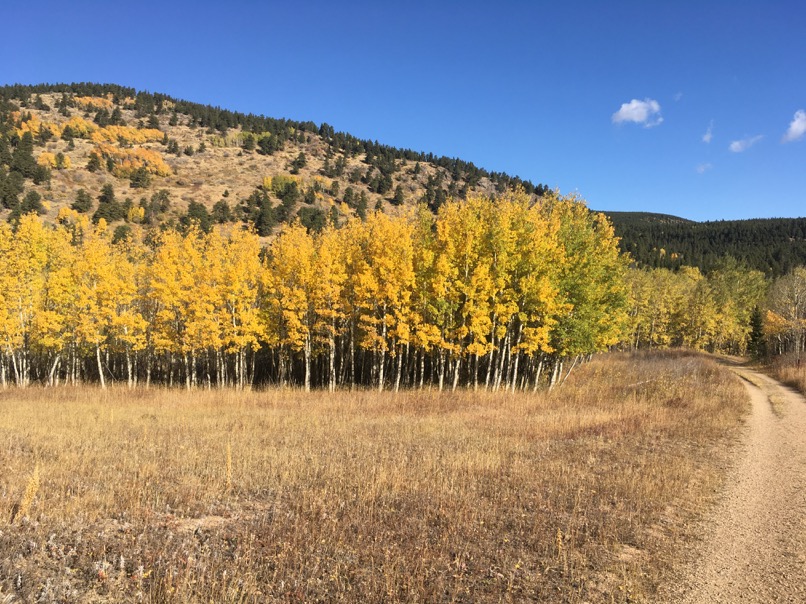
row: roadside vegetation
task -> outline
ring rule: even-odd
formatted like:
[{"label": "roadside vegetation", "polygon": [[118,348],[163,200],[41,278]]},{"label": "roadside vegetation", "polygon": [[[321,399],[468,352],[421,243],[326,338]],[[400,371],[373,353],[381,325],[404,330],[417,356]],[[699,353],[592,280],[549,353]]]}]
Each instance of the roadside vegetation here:
[{"label": "roadside vegetation", "polygon": [[9,389],[0,398],[0,595],[13,601],[176,602],[497,602],[501,601],[620,602],[647,600],[668,575],[677,544],[696,537],[689,528],[720,486],[720,464],[746,410],[746,397],[736,378],[710,360],[689,352],[604,355],[587,364],[553,392],[519,393],[409,391],[398,393],[274,390],[255,392],[78,387]]}]

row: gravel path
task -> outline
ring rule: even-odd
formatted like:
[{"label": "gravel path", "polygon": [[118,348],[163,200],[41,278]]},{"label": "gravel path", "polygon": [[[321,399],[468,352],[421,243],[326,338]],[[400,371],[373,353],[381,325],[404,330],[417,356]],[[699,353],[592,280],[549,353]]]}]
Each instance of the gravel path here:
[{"label": "gravel path", "polygon": [[743,379],[752,399],[752,408],[742,445],[737,449],[735,463],[728,477],[726,490],[712,513],[704,522],[702,547],[683,575],[685,579],[676,591],[680,603],[806,603],[806,399],[770,378],[743,367],[733,366],[733,370]]}]

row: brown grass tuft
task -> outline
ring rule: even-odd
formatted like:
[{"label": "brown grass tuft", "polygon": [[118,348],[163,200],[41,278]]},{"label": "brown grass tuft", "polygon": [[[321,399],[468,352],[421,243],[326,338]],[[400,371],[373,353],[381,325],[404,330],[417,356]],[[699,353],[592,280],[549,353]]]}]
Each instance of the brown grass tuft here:
[{"label": "brown grass tuft", "polygon": [[763,368],[767,373],[781,382],[793,388],[802,393],[806,393],[806,358],[800,361],[793,355],[775,357],[773,362]]},{"label": "brown grass tuft", "polygon": [[[10,509],[19,479],[38,459],[47,506],[32,523],[10,525],[0,533],[0,593],[13,593],[23,601],[278,602],[342,601],[355,602],[626,602],[650,597],[667,576],[676,546],[689,536],[686,526],[707,505],[719,484],[724,442],[734,433],[746,408],[745,393],[735,378],[706,358],[679,352],[644,356],[612,355],[591,361],[551,395],[413,392],[379,395],[373,392],[309,393],[275,390],[256,393],[75,388],[11,390],[0,393],[0,506]],[[226,494],[222,494],[221,445],[226,442]]]}]

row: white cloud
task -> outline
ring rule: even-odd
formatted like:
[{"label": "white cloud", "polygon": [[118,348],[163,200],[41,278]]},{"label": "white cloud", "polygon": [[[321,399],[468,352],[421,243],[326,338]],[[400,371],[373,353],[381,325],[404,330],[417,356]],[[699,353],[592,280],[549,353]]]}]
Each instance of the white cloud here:
[{"label": "white cloud", "polygon": [[806,133],[806,111],[798,110],[795,114],[793,119],[787,131],[783,137],[781,142],[791,142],[801,139]]},{"label": "white cloud", "polygon": [[713,168],[713,165],[710,163],[701,163],[703,164],[699,164],[696,168],[696,172],[699,174],[703,174]]},{"label": "white cloud", "polygon": [[744,151],[748,149],[754,145],[758,142],[763,139],[763,135],[754,135],[756,136],[749,137],[731,142],[729,146],[729,150],[735,153],[739,153]]},{"label": "white cloud", "polygon": [[702,141],[707,144],[708,144],[712,141],[713,135],[713,120],[711,120],[705,133],[702,137]]},{"label": "white cloud", "polygon": [[647,98],[643,101],[634,99],[627,103],[622,104],[619,110],[613,114],[611,119],[613,123],[631,122],[641,124],[648,128],[656,126],[662,123],[663,119],[660,113],[661,109],[659,103],[655,100]]}]

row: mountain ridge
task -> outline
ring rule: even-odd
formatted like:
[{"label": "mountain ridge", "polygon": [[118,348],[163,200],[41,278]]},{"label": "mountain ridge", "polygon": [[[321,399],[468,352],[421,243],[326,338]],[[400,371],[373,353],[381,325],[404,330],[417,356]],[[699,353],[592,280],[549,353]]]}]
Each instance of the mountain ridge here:
[{"label": "mountain ridge", "polygon": [[684,265],[695,266],[706,272],[717,268],[728,255],[743,264],[773,277],[789,273],[794,267],[806,264],[806,218],[762,218],[697,222],[669,215],[635,212],[604,212],[612,223],[617,236],[621,238],[621,249],[631,255],[638,267],[676,269]]},{"label": "mountain ridge", "polygon": [[[491,197],[510,189],[521,188],[535,199],[550,193],[549,187],[503,173],[488,171],[464,160],[398,148],[336,131],[333,126],[237,112],[114,84],[72,83],[0,86],[0,219],[13,219],[22,212],[35,211],[54,221],[65,206],[91,214],[95,220],[106,219],[123,237],[133,225],[181,227],[195,220],[208,230],[215,223],[237,222],[254,227],[261,236],[271,237],[283,223],[298,219],[308,228],[319,229],[328,221],[337,223],[375,209],[396,213],[421,202],[435,212],[448,199],[479,195]],[[604,211],[636,266],[675,268],[688,264],[709,272],[726,255],[774,277],[806,263],[806,218],[698,222],[661,213]]]},{"label": "mountain ridge", "polygon": [[[450,197],[463,198],[470,194],[493,195],[518,186],[534,197],[544,194],[549,188],[502,172],[488,171],[464,160],[389,146],[336,131],[332,126],[241,113],[112,84],[65,84],[13,85],[0,88],[0,116],[5,131],[1,132],[12,148],[25,131],[31,131],[38,161],[47,153],[52,169],[46,186],[35,182],[19,188],[3,205],[11,211],[26,190],[33,189],[51,206],[51,213],[72,202],[67,198],[83,186],[96,200],[102,187],[109,184],[130,208],[141,197],[140,207],[150,216],[151,197],[159,193],[170,202],[163,212],[164,222],[178,221],[189,211],[206,220],[201,205],[211,215],[217,203],[220,210],[215,221],[226,220],[230,209],[232,219],[252,224],[266,236],[279,224],[298,216],[307,226],[318,227],[328,218],[335,220],[374,208],[390,211],[396,206],[424,202],[434,211]],[[55,165],[53,157],[60,153],[69,160],[69,167]],[[114,213],[106,219],[113,222],[122,218]],[[74,124],[66,134],[64,128],[72,120]]]}]

